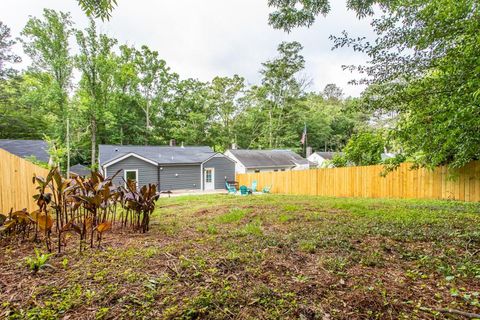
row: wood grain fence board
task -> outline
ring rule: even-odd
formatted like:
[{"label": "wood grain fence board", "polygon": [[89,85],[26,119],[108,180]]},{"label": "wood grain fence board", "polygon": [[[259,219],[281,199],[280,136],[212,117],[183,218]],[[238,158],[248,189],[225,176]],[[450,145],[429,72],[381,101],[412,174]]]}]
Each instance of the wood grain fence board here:
[{"label": "wood grain fence board", "polygon": [[35,186],[32,182],[33,175],[35,175],[46,177],[48,173],[48,170],[40,167],[26,160],[16,156],[0,148],[0,213],[8,213],[11,209],[15,210],[21,210],[25,208],[29,211],[37,210],[33,197],[36,193]]},{"label": "wood grain fence board", "polygon": [[[384,169],[382,165],[374,166],[351,167],[343,168],[327,168],[299,171],[271,172],[250,174],[237,174],[237,181],[242,185],[250,186],[253,181],[257,181],[259,189],[268,186],[272,187],[271,192],[280,194],[313,195],[339,197],[389,198],[447,199],[465,201],[480,201],[480,161],[475,161],[456,171],[449,170],[445,167],[439,167],[433,170],[422,168],[413,170],[410,163],[402,163],[398,169],[385,176],[380,176]],[[9,196],[1,194],[2,199]]]}]

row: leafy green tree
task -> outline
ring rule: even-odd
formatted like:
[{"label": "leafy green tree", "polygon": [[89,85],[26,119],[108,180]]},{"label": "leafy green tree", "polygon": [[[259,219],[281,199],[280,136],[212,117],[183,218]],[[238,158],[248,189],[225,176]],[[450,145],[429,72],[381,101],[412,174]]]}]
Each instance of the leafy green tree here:
[{"label": "leafy green tree", "polygon": [[[299,27],[310,27],[319,15],[326,15],[331,11],[330,1],[326,0],[268,0],[268,5],[276,9],[276,10],[269,15],[269,23],[274,27],[289,32],[293,29]],[[347,0],[347,8],[355,11],[359,17],[364,17],[373,14],[373,5],[376,4],[382,6],[382,7],[390,3],[394,6],[396,2],[388,0]]]},{"label": "leafy green tree", "polygon": [[[34,77],[29,74],[23,74],[15,76],[10,76],[8,79],[0,80],[0,138],[7,139],[42,139],[44,134],[52,134],[53,129],[51,118],[47,109],[48,90],[51,86],[50,84],[44,85],[39,79],[39,77]],[[46,75],[46,82],[51,79]]]},{"label": "leafy green tree", "polygon": [[117,4],[117,0],[77,0],[80,7],[87,15],[95,18],[99,18],[103,20],[107,20],[111,17],[111,13]]},{"label": "leafy green tree", "polygon": [[[391,133],[392,143],[400,145],[404,153],[419,165],[431,167],[444,164],[458,168],[473,160],[480,159],[479,114],[479,86],[478,58],[480,51],[478,44],[478,31],[480,27],[480,9],[476,0],[455,1],[451,0],[433,0],[403,1],[371,0],[361,1],[349,0],[346,4],[361,17],[372,14],[377,7],[383,13],[370,23],[378,37],[373,41],[362,38],[350,37],[345,31],[341,37],[332,37],[336,47],[349,46],[368,55],[370,59],[367,65],[352,68],[364,73],[365,77],[356,82],[370,85],[364,96],[364,108],[388,115],[395,114],[396,123]],[[271,0],[269,4],[277,9],[269,19],[273,26],[288,31],[299,26],[310,26],[318,15],[329,13],[329,2],[324,0],[302,1]]]},{"label": "leafy green tree", "polygon": [[278,47],[278,52],[279,56],[262,64],[263,68],[260,72],[263,76],[262,81],[262,87],[257,90],[257,100],[261,108],[265,109],[268,116],[268,124],[264,129],[264,138],[268,139],[267,148],[276,148],[282,145],[280,139],[286,135],[285,127],[288,122],[288,118],[291,107],[302,94],[304,89],[301,82],[297,77],[299,72],[304,69],[305,63],[304,57],[300,53],[303,48],[299,42],[283,42]]},{"label": "leafy green tree", "polygon": [[228,149],[231,144],[235,142],[234,124],[238,115],[242,112],[242,105],[240,101],[241,98],[245,89],[245,79],[235,74],[232,78],[226,77],[215,77],[210,84],[209,97],[209,102],[213,111],[214,120],[217,125],[214,135],[215,136],[214,145],[219,147],[219,149],[224,150]]},{"label": "leafy green tree", "polygon": [[[365,77],[356,82],[370,85],[364,97],[364,107],[382,114],[396,114],[396,124],[391,136],[393,143],[400,144],[404,154],[415,160],[417,164],[432,167],[443,164],[460,167],[472,160],[480,159],[479,108],[480,87],[479,83],[478,58],[480,51],[478,44],[478,31],[480,27],[480,9],[476,0],[424,0],[412,1],[366,0],[362,1],[349,0],[346,5],[361,17],[372,14],[377,7],[382,13],[370,23],[378,37],[372,40],[361,37],[350,37],[345,31],[341,37],[332,37],[336,47],[351,47],[368,55],[370,59],[367,65],[352,68],[364,73]],[[305,1],[301,0],[270,0],[269,5],[277,9],[270,15],[270,22],[274,27],[289,31],[296,27],[312,25],[318,15],[327,14],[330,9],[328,0]]]},{"label": "leafy green tree", "polygon": [[6,78],[6,77],[15,73],[15,70],[11,67],[8,66],[8,64],[12,64],[20,62],[21,60],[19,56],[12,52],[12,47],[16,44],[15,40],[11,39],[11,34],[10,28],[1,21],[0,22],[0,80]]},{"label": "leafy green tree", "polygon": [[165,111],[164,118],[165,122],[166,136],[174,139],[180,143],[184,143],[188,145],[203,145],[201,144],[211,145],[212,139],[211,133],[213,109],[209,102],[209,88],[207,83],[192,79],[181,80],[176,87],[171,100]]},{"label": "leafy green tree", "polygon": [[73,64],[73,59],[70,54],[69,39],[73,31],[72,26],[72,22],[69,14],[48,9],[44,9],[43,16],[43,20],[32,16],[21,33],[23,37],[22,41],[25,51],[32,60],[32,67],[36,74],[46,73],[50,75],[53,80],[50,92],[50,98],[54,101],[54,105],[50,110],[51,113],[55,114],[58,120],[58,132],[56,132],[56,137],[65,142],[66,132],[66,125],[69,114],[68,109],[68,93],[71,83]]},{"label": "leafy green tree", "polygon": [[340,88],[335,84],[327,84],[324,89],[322,93],[323,96],[326,100],[331,101],[338,101],[342,100],[344,93],[343,95],[343,90]]},{"label": "leafy green tree", "polygon": [[335,154],[329,164],[330,165],[334,167],[345,167],[348,165],[348,161],[344,154]]},{"label": "leafy green tree", "polygon": [[385,145],[384,140],[381,134],[377,132],[363,131],[356,134],[350,139],[344,149],[345,157],[347,161],[359,166],[373,165],[381,163],[381,154],[383,153]]},{"label": "leafy green tree", "polygon": [[[105,129],[106,141],[113,144],[144,144],[146,139],[152,137],[148,133],[145,127],[145,117],[141,105],[143,101],[138,89],[140,80],[138,75],[137,58],[137,49],[126,45],[121,45],[119,49],[120,52],[118,56],[114,57],[116,65],[113,71],[113,83],[108,106],[110,117]],[[155,143],[152,139],[148,143]]]},{"label": "leafy green tree", "polygon": [[[110,95],[113,85],[113,78],[116,65],[113,49],[117,42],[103,34],[98,34],[94,20],[90,18],[90,24],[85,31],[78,31],[76,36],[80,51],[79,55],[76,58],[76,64],[78,68],[82,73],[82,77],[80,83],[80,100],[81,110],[87,120],[90,137],[91,158],[90,156],[92,168],[97,164],[96,152],[98,141],[98,133],[104,131],[108,114],[107,112],[111,97]],[[107,142],[106,137],[102,137],[101,142]]]},{"label": "leafy green tree", "polygon": [[172,82],[176,79],[176,75],[170,73],[170,69],[166,66],[166,62],[159,58],[158,52],[150,50],[147,46],[142,46],[141,50],[136,52],[136,61],[137,75],[139,79],[138,84],[138,90],[143,100],[140,105],[145,115],[145,127],[147,131],[151,130],[152,125],[151,120],[152,116],[159,115],[161,112],[160,107],[172,89]]},{"label": "leafy green tree", "polygon": [[[376,45],[355,41],[351,45],[360,45],[366,53],[371,56],[371,65],[365,71],[374,81],[364,96],[364,106],[378,112],[397,114],[397,121],[391,136],[393,140],[400,144],[405,155],[415,160],[416,164],[432,167],[448,163],[451,167],[461,167],[470,161],[480,159],[480,119],[478,111],[480,107],[480,92],[478,31],[480,27],[480,10],[476,1],[461,1],[435,0],[426,2],[401,3],[388,11],[387,15],[379,21],[375,21],[373,25],[379,36]],[[338,45],[345,45],[352,40],[344,37],[336,39]],[[406,48],[400,52],[396,48]]]},{"label": "leafy green tree", "polygon": [[[309,93],[301,102],[305,108],[296,108],[293,110],[296,115],[302,119],[304,119],[308,129],[308,145],[317,151],[341,151],[352,135],[368,126],[367,122],[370,117],[370,113],[365,113],[356,109],[357,99],[325,99],[323,91],[322,94]],[[292,122],[298,127],[301,123]]]}]

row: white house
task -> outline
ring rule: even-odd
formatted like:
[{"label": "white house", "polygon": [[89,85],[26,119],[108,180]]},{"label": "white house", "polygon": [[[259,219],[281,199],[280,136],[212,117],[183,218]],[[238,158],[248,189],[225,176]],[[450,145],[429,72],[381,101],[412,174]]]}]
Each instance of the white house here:
[{"label": "white house", "polygon": [[316,167],[322,167],[326,165],[326,162],[331,161],[335,155],[341,156],[344,154],[341,152],[314,152],[307,158],[310,162],[314,163]]},{"label": "white house", "polygon": [[[324,167],[328,166],[328,162],[332,160],[335,155],[341,156],[345,154],[342,152],[314,152],[316,153],[312,153],[307,159],[311,162],[314,163],[316,167]],[[383,161],[392,158],[396,156],[394,153],[382,153],[381,156],[381,160]]]},{"label": "white house", "polygon": [[224,154],[231,159],[235,161],[235,173],[270,172],[296,170],[304,170],[309,169],[309,161],[291,150],[255,150],[233,149],[229,149]]}]

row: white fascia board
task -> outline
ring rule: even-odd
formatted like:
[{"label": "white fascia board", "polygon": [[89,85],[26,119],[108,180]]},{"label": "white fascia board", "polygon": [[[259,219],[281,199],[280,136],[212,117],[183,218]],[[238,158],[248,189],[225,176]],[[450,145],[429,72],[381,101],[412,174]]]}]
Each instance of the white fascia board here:
[{"label": "white fascia board", "polygon": [[210,157],[204,161],[203,160],[202,165],[206,163],[208,161],[215,157],[220,157],[225,158],[234,163],[236,163],[236,161],[223,154],[219,153],[216,153]]},{"label": "white fascia board", "polygon": [[158,163],[156,162],[141,156],[135,153],[129,153],[125,155],[110,161],[111,162],[108,162],[101,167],[106,168],[127,158],[132,157],[132,156],[144,161],[153,165],[158,166]]}]

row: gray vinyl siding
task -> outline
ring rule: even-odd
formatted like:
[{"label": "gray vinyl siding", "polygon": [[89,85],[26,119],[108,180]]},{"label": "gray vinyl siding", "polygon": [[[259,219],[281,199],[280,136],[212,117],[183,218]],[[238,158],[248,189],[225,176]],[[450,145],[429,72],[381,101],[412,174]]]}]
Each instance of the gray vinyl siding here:
[{"label": "gray vinyl siding", "polygon": [[235,181],[235,163],[225,157],[214,157],[204,163],[203,168],[215,168],[215,189],[225,189],[225,179],[228,181]]},{"label": "gray vinyl siding", "polygon": [[158,176],[157,166],[132,156],[131,156],[108,167],[106,175],[111,176],[115,174],[118,170],[122,170],[113,180],[115,185],[119,186],[124,184],[124,170],[133,170],[138,169],[138,186],[141,187],[148,184],[153,184],[157,185],[158,181],[157,174]]},{"label": "gray vinyl siding", "polygon": [[160,190],[164,191],[169,190],[177,190],[188,189],[186,190],[201,189],[200,165],[176,165],[174,166],[161,166],[160,175]]}]

